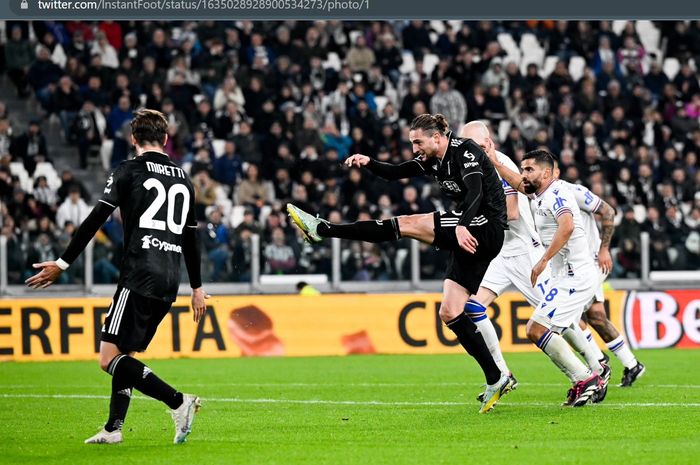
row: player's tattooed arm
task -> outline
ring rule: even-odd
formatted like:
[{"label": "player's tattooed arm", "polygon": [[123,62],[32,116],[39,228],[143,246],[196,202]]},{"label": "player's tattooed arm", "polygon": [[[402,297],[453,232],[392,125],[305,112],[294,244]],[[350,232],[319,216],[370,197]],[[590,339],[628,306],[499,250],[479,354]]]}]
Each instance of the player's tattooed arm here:
[{"label": "player's tattooed arm", "polygon": [[611,205],[604,201],[601,201],[601,204],[596,213],[602,217],[601,226],[601,244],[598,253],[598,263],[604,273],[607,274],[612,270],[612,258],[609,249],[614,230],[614,224],[615,210]]},{"label": "player's tattooed arm", "polygon": [[602,201],[600,206],[596,213],[601,216],[602,220],[601,225],[601,248],[609,248],[615,227],[614,225],[615,209],[611,205],[604,201]]}]

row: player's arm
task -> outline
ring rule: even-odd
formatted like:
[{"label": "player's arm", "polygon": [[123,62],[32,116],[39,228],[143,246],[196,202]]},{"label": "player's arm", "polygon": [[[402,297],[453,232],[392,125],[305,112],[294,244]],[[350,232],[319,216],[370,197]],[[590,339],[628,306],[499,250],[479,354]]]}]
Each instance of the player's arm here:
[{"label": "player's arm", "polygon": [[383,178],[387,180],[395,180],[425,175],[426,171],[422,163],[417,158],[401,163],[397,165],[379,161],[365,155],[359,154],[355,154],[345,159],[345,165],[349,167],[363,167],[367,169],[375,175]]},{"label": "player's arm", "polygon": [[517,221],[520,217],[518,198],[518,193],[512,186],[502,179],[503,188],[506,199],[507,215],[507,221]]},{"label": "player's arm", "polygon": [[457,239],[460,247],[472,253],[475,253],[478,242],[467,229],[477,212],[483,197],[482,184],[483,173],[481,164],[487,156],[483,149],[472,140],[468,140],[462,146],[465,150],[464,159],[460,161],[460,173],[463,182],[466,188],[465,197],[460,206],[462,213],[457,226],[456,231]]},{"label": "player's arm", "polygon": [[192,297],[193,319],[197,323],[206,310],[206,304],[205,300],[211,297],[202,289],[201,268],[201,250],[199,238],[197,231],[197,225],[194,213],[195,210],[194,193],[191,189],[191,202],[186,225],[183,231],[183,254],[192,292]]},{"label": "player's arm", "polygon": [[525,191],[522,183],[523,179],[521,173],[513,170],[503,163],[498,160],[495,148],[492,146],[486,153],[502,180],[505,181],[508,185],[513,187],[515,191],[528,195]]},{"label": "player's arm", "polygon": [[111,214],[115,210],[115,206],[100,201],[93,209],[77,230],[65,251],[57,261],[50,261],[33,264],[33,268],[42,270],[39,273],[27,279],[25,282],[30,288],[45,288],[49,286],[58,279],[62,272],[66,270],[75,261]]},{"label": "player's arm", "polygon": [[615,210],[611,205],[601,199],[601,203],[595,213],[601,217],[601,244],[598,253],[598,263],[604,273],[607,274],[612,270],[612,260],[609,248],[614,233],[615,225],[614,227]]},{"label": "player's arm", "polygon": [[534,288],[536,286],[538,276],[543,272],[546,267],[548,262],[558,253],[567,242],[571,236],[574,230],[573,213],[567,208],[562,208],[556,213],[557,229],[549,246],[542,257],[534,267],[531,273],[531,283]]}]

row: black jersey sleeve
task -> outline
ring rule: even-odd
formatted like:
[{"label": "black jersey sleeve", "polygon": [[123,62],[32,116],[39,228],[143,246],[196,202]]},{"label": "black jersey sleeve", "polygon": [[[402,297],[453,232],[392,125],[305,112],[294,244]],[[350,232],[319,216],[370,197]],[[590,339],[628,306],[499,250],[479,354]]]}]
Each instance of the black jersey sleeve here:
[{"label": "black jersey sleeve", "polygon": [[99,202],[109,205],[115,208],[120,206],[120,198],[121,200],[120,192],[123,192],[127,180],[127,176],[125,166],[126,166],[123,162],[111,173],[105,185],[102,196],[99,200]]},{"label": "black jersey sleeve", "polygon": [[413,159],[396,165],[389,163],[381,162],[371,158],[370,161],[365,167],[375,175],[388,180],[395,180],[424,175],[427,173],[422,161],[418,158]]},{"label": "black jersey sleeve", "polygon": [[103,202],[99,202],[93,209],[86,219],[82,223],[75,233],[64,253],[60,258],[69,264],[72,264],[82,252],[93,237],[115,209],[113,206]]},{"label": "black jersey sleeve", "polygon": [[188,187],[190,190],[190,206],[187,217],[186,226],[183,231],[183,253],[185,264],[187,270],[191,288],[196,289],[202,286],[201,273],[201,250],[199,238],[197,231],[197,224],[195,212],[195,195],[191,183]]},{"label": "black jersey sleeve", "polygon": [[463,226],[469,226],[471,222],[478,210],[483,196],[482,187],[482,180],[483,174],[482,167],[482,163],[487,156],[481,147],[472,140],[468,138],[460,147],[459,163],[462,180],[466,188],[465,197],[461,204],[462,215],[458,223]]}]

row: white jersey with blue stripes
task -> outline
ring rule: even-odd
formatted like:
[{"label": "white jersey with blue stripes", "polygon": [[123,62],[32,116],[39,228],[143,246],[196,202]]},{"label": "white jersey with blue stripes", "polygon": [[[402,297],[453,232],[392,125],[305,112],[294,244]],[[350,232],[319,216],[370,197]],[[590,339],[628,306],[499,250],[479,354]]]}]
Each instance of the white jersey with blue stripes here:
[{"label": "white jersey with blue stripes", "polygon": [[[504,257],[510,257],[529,254],[533,247],[537,247],[540,242],[540,238],[536,231],[535,225],[528,197],[517,191],[504,180],[501,178],[506,198],[513,195],[517,195],[518,201],[519,218],[516,220],[508,220],[509,229],[505,231],[504,242],[501,250],[500,255]],[[501,152],[496,151],[497,160],[508,168],[515,172],[519,172],[515,163],[506,155]]]},{"label": "white jersey with blue stripes", "polygon": [[574,230],[567,242],[551,260],[552,277],[569,276],[583,277],[588,276],[594,276],[595,266],[592,258],[583,224],[582,214],[572,191],[561,180],[555,180],[540,195],[534,194],[535,224],[540,237],[545,247],[549,247],[558,228],[557,220],[561,215],[568,214],[573,215]]}]

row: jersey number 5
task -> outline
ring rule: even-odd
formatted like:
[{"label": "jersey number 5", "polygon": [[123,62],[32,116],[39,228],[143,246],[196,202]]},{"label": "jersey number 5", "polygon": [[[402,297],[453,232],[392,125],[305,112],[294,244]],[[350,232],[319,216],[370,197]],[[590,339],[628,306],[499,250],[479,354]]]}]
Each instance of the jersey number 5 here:
[{"label": "jersey number 5", "polygon": [[[160,211],[167,198],[167,228],[174,234],[181,234],[186,222],[190,201],[190,192],[184,184],[174,184],[168,189],[167,194],[164,185],[158,179],[150,178],[143,183],[143,187],[150,190],[155,188],[157,195],[153,202],[140,217],[139,222],[139,227],[145,229],[166,230],[166,221],[153,219]],[[175,215],[175,210],[177,198],[179,194],[183,196],[183,202],[179,222],[176,222]]]}]

